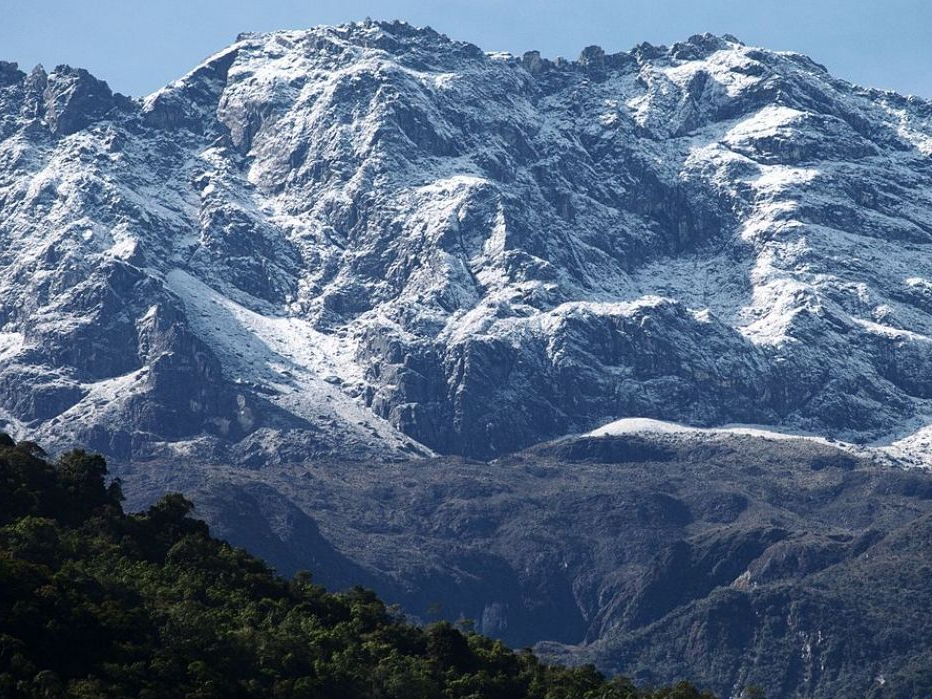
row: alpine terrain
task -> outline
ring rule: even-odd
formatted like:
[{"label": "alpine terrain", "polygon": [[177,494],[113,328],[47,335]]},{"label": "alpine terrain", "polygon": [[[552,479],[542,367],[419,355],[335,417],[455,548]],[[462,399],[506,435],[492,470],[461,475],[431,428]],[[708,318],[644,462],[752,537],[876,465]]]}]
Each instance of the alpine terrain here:
[{"label": "alpine terrain", "polygon": [[55,450],[80,444],[107,455],[142,506],[167,490],[184,490],[216,531],[288,572],[309,567],[327,586],[370,585],[418,619],[471,617],[481,631],[568,662],[587,662],[655,684],[686,678],[727,697],[759,684],[772,696],[919,696],[932,689],[932,546],[932,116],[932,102],[852,85],[804,55],[748,47],[732,36],[700,35],[669,47],[644,44],[617,55],[589,46],[576,61],[493,53],[405,23],[370,22],[243,36],[184,76],[142,100],[124,97],[79,67],[31,70],[0,62],[0,429]]}]

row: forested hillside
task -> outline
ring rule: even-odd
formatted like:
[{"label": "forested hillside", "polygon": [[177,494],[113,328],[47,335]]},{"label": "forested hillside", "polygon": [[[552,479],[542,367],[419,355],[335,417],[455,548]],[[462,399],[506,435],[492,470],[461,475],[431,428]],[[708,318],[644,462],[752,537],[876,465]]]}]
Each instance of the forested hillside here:
[{"label": "forested hillside", "polygon": [[104,459],[78,450],[50,463],[37,445],[0,435],[0,697],[89,698],[329,697],[415,698],[420,697],[502,697],[630,699],[636,697],[677,698],[708,697],[687,684],[655,691],[638,690],[621,677],[609,681],[590,666],[571,669],[543,664],[529,651],[516,652],[495,641],[445,622],[422,628],[408,622],[362,587],[334,594],[313,583],[308,573],[284,581],[261,561],[210,536],[206,524],[190,517],[192,504],[179,495],[167,495],[141,515],[123,513],[120,483],[108,483]]}]

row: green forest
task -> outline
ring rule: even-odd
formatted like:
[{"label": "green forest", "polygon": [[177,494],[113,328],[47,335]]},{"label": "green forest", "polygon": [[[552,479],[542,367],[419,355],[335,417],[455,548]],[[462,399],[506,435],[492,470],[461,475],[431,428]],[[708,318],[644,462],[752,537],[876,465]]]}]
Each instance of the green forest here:
[{"label": "green forest", "polygon": [[527,650],[516,652],[498,642],[443,621],[422,628],[409,622],[362,587],[332,594],[314,583],[307,572],[285,581],[260,560],[210,535],[206,524],[191,517],[193,505],[179,494],[168,494],[142,514],[125,514],[120,482],[109,482],[104,458],[81,451],[70,452],[51,462],[35,443],[15,441],[0,433],[0,697],[71,698],[171,698],[258,697],[477,698],[604,699],[709,697],[687,684],[652,690],[635,688],[624,678],[607,679],[591,666],[572,668],[546,665]]}]

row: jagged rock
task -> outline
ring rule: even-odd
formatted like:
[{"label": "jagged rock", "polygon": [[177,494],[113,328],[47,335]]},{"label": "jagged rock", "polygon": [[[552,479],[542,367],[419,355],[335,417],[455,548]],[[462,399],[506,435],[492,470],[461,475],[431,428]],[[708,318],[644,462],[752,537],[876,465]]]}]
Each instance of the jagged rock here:
[{"label": "jagged rock", "polygon": [[[574,62],[495,54],[404,23],[371,23],[248,35],[144,100],[128,101],[79,68],[24,74],[8,63],[0,68],[0,368],[0,404],[6,429],[57,443],[65,414],[96,434],[125,433],[126,458],[194,449],[236,460],[326,451],[396,454],[433,450],[488,458],[630,414],[703,425],[751,421],[860,441],[894,438],[932,409],[931,202],[932,107],[925,101],[851,86],[804,56],[747,47],[731,36],[697,35],[670,48],[646,45],[615,55],[591,46]],[[167,353],[152,352],[147,320],[153,306],[173,318],[166,336],[180,338]],[[33,390],[40,399],[25,402],[7,392]]]},{"label": "jagged rock", "polygon": [[83,69],[60,65],[47,78],[44,93],[44,111],[49,127],[55,135],[69,135],[86,128],[127,101],[113,94],[106,83],[95,78]]}]

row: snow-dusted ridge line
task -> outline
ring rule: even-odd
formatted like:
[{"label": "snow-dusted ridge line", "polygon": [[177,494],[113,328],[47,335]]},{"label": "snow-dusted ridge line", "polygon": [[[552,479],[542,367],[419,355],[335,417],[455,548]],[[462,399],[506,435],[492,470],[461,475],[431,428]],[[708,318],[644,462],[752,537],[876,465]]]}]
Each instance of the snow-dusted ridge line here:
[{"label": "snow-dusted ridge line", "polygon": [[635,435],[651,436],[675,434],[688,436],[693,435],[719,436],[740,435],[770,440],[802,440],[836,448],[860,456],[877,456],[884,457],[906,468],[932,469],[932,427],[923,427],[915,433],[895,440],[886,440],[866,445],[830,439],[819,435],[775,429],[764,425],[752,425],[730,424],[714,427],[698,427],[648,418],[624,418],[608,423],[585,434],[571,437],[599,438]]},{"label": "snow-dusted ridge line", "polygon": [[770,439],[797,439],[814,441],[821,444],[836,446],[848,449],[859,449],[858,445],[832,440],[816,435],[781,431],[759,425],[725,425],[709,428],[697,427],[648,418],[623,418],[602,426],[582,436],[589,437],[613,437],[634,434],[733,434],[760,437]]},{"label": "snow-dusted ridge line", "polygon": [[141,102],[122,101],[92,77],[65,67],[26,75],[4,65],[0,68],[0,334],[0,359],[0,414],[8,427],[52,439],[69,419],[91,446],[130,460],[173,445],[250,463],[345,451],[402,458],[425,448],[488,458],[567,434],[584,434],[608,418],[638,415],[698,426],[753,424],[855,443],[891,443],[925,452],[924,439],[900,442],[905,424],[922,430],[932,412],[932,203],[932,104],[838,81],[808,58],[743,45],[732,37],[696,36],[667,48],[645,45],[614,55],[590,46],[576,62],[495,55],[406,23],[371,23],[247,35]]}]

